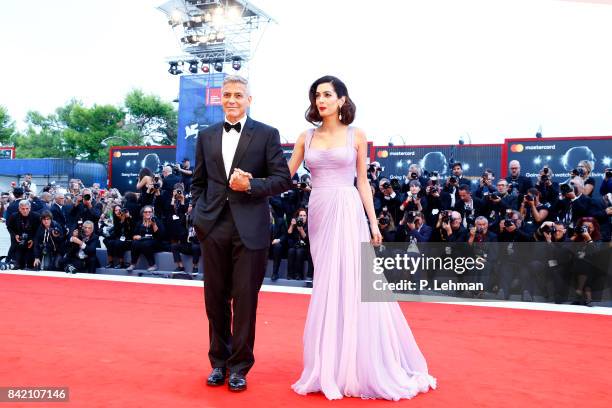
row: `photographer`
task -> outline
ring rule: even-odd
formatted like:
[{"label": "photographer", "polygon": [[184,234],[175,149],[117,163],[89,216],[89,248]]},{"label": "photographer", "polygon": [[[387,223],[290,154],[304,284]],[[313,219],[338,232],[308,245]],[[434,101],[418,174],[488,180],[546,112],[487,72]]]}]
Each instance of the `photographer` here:
[{"label": "photographer", "polygon": [[583,182],[581,177],[573,177],[569,183],[560,184],[560,195],[562,195],[562,199],[558,200],[556,206],[554,213],[557,219],[568,225],[570,235],[573,235],[573,229],[577,220],[582,217],[593,216],[602,220],[605,216],[603,209],[589,197],[583,194]]},{"label": "photographer", "polygon": [[468,233],[462,224],[462,217],[460,213],[456,211],[446,210],[439,213],[438,219],[435,230],[437,234],[434,241],[457,242],[467,242],[468,237]]},{"label": "photographer", "polygon": [[612,168],[606,168],[604,172],[604,178],[601,185],[599,190],[600,194],[602,197],[608,195],[606,194],[612,193]]},{"label": "photographer", "polygon": [[32,175],[31,173],[27,173],[24,175],[24,179],[21,183],[21,187],[23,188],[25,194],[26,193],[31,193],[36,194],[37,192],[37,188],[36,184],[32,181]]},{"label": "photographer", "polygon": [[155,263],[154,253],[161,250],[160,237],[163,231],[162,226],[154,216],[154,209],[150,206],[143,206],[141,213],[142,221],[135,227],[134,231],[131,254],[131,263],[127,270],[131,272],[135,269],[138,259],[141,254],[145,256],[149,266],[146,271],[152,272],[158,269]]},{"label": "photographer", "polygon": [[409,167],[407,174],[404,178],[404,182],[401,187],[401,190],[398,190],[398,192],[407,193],[409,190],[409,185],[411,181],[415,180],[419,182],[422,187],[428,184],[428,180],[427,177],[424,177],[421,167],[417,163],[412,163]]},{"label": "photographer", "polygon": [[526,249],[515,243],[529,242],[533,242],[533,237],[527,234],[521,229],[522,225],[522,215],[517,211],[513,211],[499,224],[500,232],[498,235],[498,242],[508,243],[500,248],[498,269],[499,267],[499,285],[500,289],[497,295],[499,299],[508,300],[510,297],[510,292],[513,279],[518,277],[521,288],[521,300],[526,301],[532,301],[533,285],[533,281],[530,277],[528,265],[524,265],[521,255],[521,251]]},{"label": "photographer", "polygon": [[597,220],[592,217],[581,217],[577,221],[574,233],[570,240],[577,243],[584,243],[582,249],[578,251],[574,260],[573,270],[574,274],[577,278],[576,289],[576,293],[577,299],[571,304],[579,304],[587,306],[591,306],[593,288],[600,286],[602,279],[606,272],[601,270],[593,261],[592,256],[597,251],[595,243],[601,242],[601,237]]},{"label": "photographer", "polygon": [[393,188],[391,183],[389,179],[381,178],[379,184],[379,191],[377,194],[381,198],[382,206],[387,208],[388,212],[393,219],[394,223],[398,223],[402,216],[401,212],[399,208],[401,204],[400,200],[399,195]]},{"label": "photographer", "polygon": [[299,208],[308,208],[309,200],[312,189],[311,184],[311,176],[308,174],[304,174],[301,176],[301,180],[297,187],[298,187],[297,196],[297,204]]},{"label": "photographer", "polygon": [[17,187],[13,189],[12,194],[14,198],[14,199],[8,206],[6,210],[5,218],[8,222],[8,220],[11,216],[12,215],[18,212],[20,203],[24,198],[24,192],[22,188],[18,187]]},{"label": "photographer", "polygon": [[176,170],[181,179],[180,181],[184,187],[185,194],[189,194],[191,186],[194,168],[190,165],[190,161],[188,158],[184,158],[181,164],[176,164],[175,167]]},{"label": "photographer", "polygon": [[458,186],[463,185],[470,185],[470,181],[464,177],[463,176],[462,163],[458,162],[456,162],[452,164],[452,176],[448,178],[454,178],[456,182],[454,183]]},{"label": "photographer", "polygon": [[82,190],[82,194],[77,194],[74,206],[69,210],[70,219],[72,223],[69,227],[71,231],[77,228],[78,224],[86,221],[90,221],[94,224],[96,235],[97,231],[98,222],[102,212],[101,205],[95,202],[92,196],[90,189],[86,188]]},{"label": "photographer", "polygon": [[506,177],[506,181],[508,182],[509,186],[509,192],[515,195],[519,195],[519,200],[522,200],[522,195],[526,194],[527,190],[533,187],[531,178],[524,176],[520,175],[521,166],[519,160],[512,160],[509,164],[510,175]]},{"label": "photographer", "polygon": [[440,212],[445,210],[445,203],[450,203],[451,199],[450,194],[444,191],[440,185],[436,184],[437,185],[428,185],[425,190],[426,192],[427,206],[424,210],[423,214],[425,223],[432,228],[436,225]]},{"label": "photographer", "polygon": [[[421,183],[417,180],[411,180],[408,185],[409,189],[406,195],[405,199],[402,203],[399,208],[401,214],[407,211],[417,211],[423,213],[427,208],[427,200],[426,196],[421,196]],[[435,185],[435,183],[430,182],[430,185]]]},{"label": "photographer", "polygon": [[33,266],[34,256],[34,240],[38,229],[40,225],[40,218],[39,214],[31,211],[31,203],[27,200],[21,200],[18,204],[18,212],[11,215],[7,222],[7,228],[10,234],[11,240],[11,246],[9,250],[16,269],[22,269]]},{"label": "photographer", "polygon": [[541,195],[541,201],[551,203],[549,204],[554,205],[559,198],[559,184],[552,181],[553,174],[547,166],[544,166],[540,171],[536,183],[535,188],[539,190]]},{"label": "photographer", "polygon": [[65,205],[65,195],[62,193],[55,193],[54,201],[50,207],[50,211],[53,217],[53,220],[59,224],[62,228],[64,235],[67,231],[68,233],[67,224],[68,217],[67,208]]},{"label": "photographer", "polygon": [[277,215],[279,214],[272,209],[270,210],[271,232],[271,239],[270,252],[273,262],[273,266],[271,278],[272,281],[276,281],[279,277],[278,273],[280,266],[283,253],[287,243],[287,228],[286,223],[282,215]]},{"label": "photographer", "polygon": [[367,176],[370,183],[375,189],[378,185],[378,180],[380,177],[382,170],[382,169],[379,162],[373,161],[375,162],[370,163],[368,166]]},{"label": "photographer", "polygon": [[523,231],[530,235],[534,233],[542,223],[548,219],[549,215],[550,203],[540,203],[541,192],[536,188],[531,188],[524,196],[519,210],[523,219]]},{"label": "photographer", "polygon": [[287,232],[288,236],[288,257],[287,278],[291,279],[304,280],[304,263],[308,258],[310,253],[307,220],[307,210],[301,207],[296,213],[294,218],[292,218]]},{"label": "photographer", "polygon": [[381,209],[382,210],[378,218],[378,226],[382,236],[384,242],[394,242],[396,239],[396,230],[395,223],[393,219],[386,206]]},{"label": "photographer", "polygon": [[136,187],[137,191],[139,191],[139,199],[138,201],[140,206],[153,205],[156,195],[160,195],[159,194],[161,187],[161,183],[158,176],[156,180],[156,177],[151,170],[145,167],[139,171],[138,180]]},{"label": "photographer", "polygon": [[476,189],[474,193],[474,197],[481,199],[485,199],[487,195],[494,193],[496,190],[494,184],[495,176],[491,170],[487,169],[484,172],[479,181],[479,185]]},{"label": "photographer", "polygon": [[200,244],[194,229],[192,216],[193,206],[190,202],[189,204],[184,219],[185,224],[182,229],[184,233],[179,240],[171,244],[171,250],[176,267],[175,272],[183,272],[185,270],[180,254],[192,255],[192,275],[198,274],[199,267],[198,267],[201,254]]},{"label": "photographer", "polygon": [[[497,237],[493,232],[489,231],[489,221],[484,216],[480,216],[475,219],[474,225],[469,230],[468,244],[472,247],[472,253],[474,257],[479,257],[484,260],[484,268],[480,269],[475,269],[469,273],[472,283],[482,283],[485,289],[490,288],[491,275],[493,270],[493,266],[497,259],[497,247],[489,243],[497,242]],[[484,298],[485,291],[476,291],[473,295],[479,298]]]},{"label": "photographer", "polygon": [[164,225],[168,234],[167,234],[171,244],[186,240],[187,234],[187,220],[186,220],[188,208],[188,201],[185,196],[184,187],[182,183],[177,183],[174,187],[169,210],[166,214]]},{"label": "photographer", "polygon": [[38,268],[49,271],[60,270],[60,262],[64,245],[64,228],[58,223],[54,221],[51,212],[45,211],[40,214],[41,225],[38,229],[34,241],[34,268]]},{"label": "photographer", "polygon": [[580,177],[583,182],[583,194],[591,198],[596,185],[595,179],[591,176],[592,168],[591,162],[585,160],[581,160],[578,164],[575,169],[572,170],[571,175],[573,177]]},{"label": "photographer", "polygon": [[395,239],[396,242],[429,242],[431,238],[433,229],[424,222],[424,217],[422,213],[417,211],[406,211],[402,220],[401,220],[396,232]]},{"label": "photographer", "polygon": [[74,230],[68,241],[67,246],[66,254],[64,258],[64,270],[68,273],[74,274],[78,272],[95,273],[98,261],[96,255],[96,249],[100,246],[98,236],[94,234],[94,226],[93,222],[88,220],[83,222],[81,227]]},{"label": "photographer", "polygon": [[124,256],[125,252],[131,249],[134,224],[134,221],[128,209],[123,208],[119,205],[115,205],[113,209],[113,216],[112,214],[113,226],[110,235],[106,238],[103,241],[107,249],[107,264],[105,268],[123,269],[128,266],[124,261]]},{"label": "photographer", "polygon": [[478,198],[472,197],[469,187],[465,185],[461,185],[459,188],[459,201],[455,204],[454,210],[460,213],[463,218],[463,226],[467,228],[473,225],[476,217],[484,215],[485,205],[484,201]]}]

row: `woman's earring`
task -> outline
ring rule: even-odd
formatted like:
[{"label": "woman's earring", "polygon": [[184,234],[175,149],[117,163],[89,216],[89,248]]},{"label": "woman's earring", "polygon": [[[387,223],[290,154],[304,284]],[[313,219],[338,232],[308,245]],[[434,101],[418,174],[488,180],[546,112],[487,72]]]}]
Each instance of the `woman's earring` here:
[{"label": "woman's earring", "polygon": [[341,109],[342,105],[340,105],[338,109],[338,117],[340,121],[342,120],[342,116]]}]

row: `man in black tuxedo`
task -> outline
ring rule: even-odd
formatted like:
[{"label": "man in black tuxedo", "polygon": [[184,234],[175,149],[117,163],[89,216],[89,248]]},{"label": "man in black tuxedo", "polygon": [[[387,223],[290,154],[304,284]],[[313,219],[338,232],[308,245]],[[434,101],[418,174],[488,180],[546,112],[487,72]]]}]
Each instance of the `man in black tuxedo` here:
[{"label": "man in black tuxedo", "polygon": [[211,386],[223,385],[229,370],[229,390],[242,391],[247,388],[246,375],[254,363],[255,324],[258,293],[264,278],[268,258],[270,221],[268,197],[289,190],[291,186],[291,177],[281,149],[279,133],[276,129],[247,117],[246,112],[251,100],[246,79],[239,76],[226,76],[222,90],[222,104],[226,119],[199,132],[196,149],[196,163],[192,185],[194,224],[202,249],[205,271],[205,302],[209,325],[209,357],[213,370],[206,382]]}]

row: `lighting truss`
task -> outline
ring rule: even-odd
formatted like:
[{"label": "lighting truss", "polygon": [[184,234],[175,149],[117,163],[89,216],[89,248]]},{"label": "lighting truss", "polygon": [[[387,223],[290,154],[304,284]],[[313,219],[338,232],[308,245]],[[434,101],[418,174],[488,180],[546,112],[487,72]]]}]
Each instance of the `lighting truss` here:
[{"label": "lighting truss", "polygon": [[202,61],[220,61],[231,64],[239,59],[243,65],[251,59],[253,50],[252,44],[256,43],[257,37],[263,34],[261,29],[268,23],[275,22],[272,18],[246,0],[170,0],[157,8],[167,16],[169,24],[179,39],[184,55],[169,57],[167,61],[187,61],[195,59]]}]

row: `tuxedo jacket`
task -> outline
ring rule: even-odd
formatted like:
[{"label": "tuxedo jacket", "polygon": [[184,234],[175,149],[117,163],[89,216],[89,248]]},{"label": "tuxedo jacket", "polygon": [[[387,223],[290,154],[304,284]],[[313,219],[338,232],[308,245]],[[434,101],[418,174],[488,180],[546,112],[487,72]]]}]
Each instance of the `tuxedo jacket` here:
[{"label": "tuxedo jacket", "polygon": [[268,197],[291,189],[291,180],[287,162],[283,155],[279,133],[276,129],[247,117],[244,128],[241,133],[230,170],[230,176],[236,167],[252,174],[253,178],[250,182],[251,192],[236,192],[229,187],[229,178],[226,174],[222,152],[223,121],[211,126],[199,132],[196,145],[196,162],[191,189],[192,199],[194,203],[193,210],[194,226],[201,243],[209,234],[226,203],[229,204],[234,223],[242,241],[246,247],[253,250],[267,248],[270,243],[269,229],[270,219]]}]

